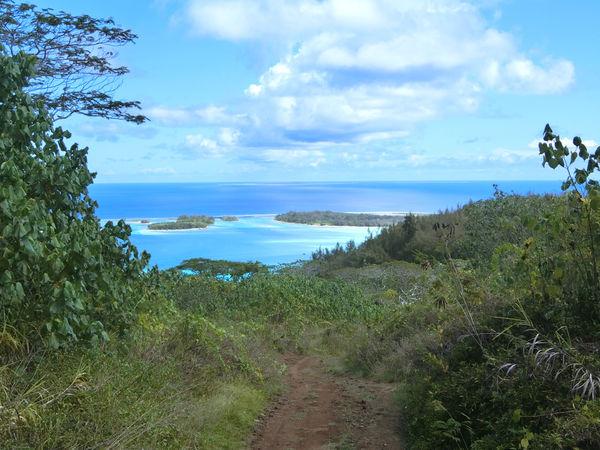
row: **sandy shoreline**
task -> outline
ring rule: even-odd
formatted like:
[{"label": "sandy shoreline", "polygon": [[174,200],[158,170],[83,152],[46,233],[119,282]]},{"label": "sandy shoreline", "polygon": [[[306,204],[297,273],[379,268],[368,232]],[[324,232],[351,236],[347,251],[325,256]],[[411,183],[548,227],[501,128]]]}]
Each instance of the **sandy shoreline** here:
[{"label": "sandy shoreline", "polygon": [[[275,219],[278,214],[274,213],[264,213],[260,214],[229,214],[213,216],[218,222],[225,223],[234,223],[240,221],[224,221],[222,217],[231,215],[239,219],[262,218],[272,218],[274,222],[291,225],[300,225],[312,227],[327,228],[368,228],[375,229],[380,228],[385,225],[336,225],[312,223],[289,222]],[[153,234],[206,231],[215,224],[200,228],[193,228],[166,230],[150,230],[147,226],[154,223],[165,222],[175,222],[178,217],[171,217],[161,218],[157,217],[145,218],[136,217],[129,219],[123,219],[128,224],[133,224],[146,226],[143,230],[139,230],[144,234]],[[378,216],[393,216],[404,217],[409,214],[420,215],[424,215],[427,213],[421,213],[398,211],[348,211],[342,213],[351,214],[368,214]],[[115,222],[121,219],[104,219],[101,221],[111,221]]]}]

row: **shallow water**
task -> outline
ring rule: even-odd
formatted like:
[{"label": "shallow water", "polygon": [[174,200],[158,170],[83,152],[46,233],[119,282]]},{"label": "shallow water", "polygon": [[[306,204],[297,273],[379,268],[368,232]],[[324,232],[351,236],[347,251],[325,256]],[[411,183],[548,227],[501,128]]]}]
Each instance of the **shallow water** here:
[{"label": "shallow water", "polygon": [[268,264],[290,263],[300,259],[309,259],[312,251],[322,247],[332,247],[338,242],[344,243],[350,240],[362,242],[369,233],[369,227],[324,227],[276,222],[273,217],[257,216],[241,217],[238,222],[216,220],[214,225],[202,230],[162,231],[147,230],[147,225],[136,222],[130,223],[133,230],[132,241],[140,248],[149,251],[152,256],[152,262],[162,268],[172,267],[187,258],[198,257],[239,261],[258,261]]},{"label": "shallow water", "polygon": [[[367,236],[369,229],[361,227],[319,227],[275,222],[272,215],[289,211],[328,210],[354,212],[433,212],[493,196],[493,181],[479,182],[421,182],[301,183],[192,183],[170,184],[100,184],[91,186],[91,196],[99,202],[98,215],[104,219],[128,219],[155,218],[156,222],[184,214],[229,215],[242,215],[237,222],[216,221],[215,225],[203,230],[165,231],[147,231],[147,225],[132,221],[134,244],[152,253],[152,262],[162,268],[172,267],[185,259],[199,257],[240,261],[257,260],[267,264],[287,263],[307,258],[320,247],[332,247],[337,243],[344,243],[352,239],[359,243]],[[553,181],[512,181],[496,183],[506,192],[527,193],[559,192],[560,183]]]}]

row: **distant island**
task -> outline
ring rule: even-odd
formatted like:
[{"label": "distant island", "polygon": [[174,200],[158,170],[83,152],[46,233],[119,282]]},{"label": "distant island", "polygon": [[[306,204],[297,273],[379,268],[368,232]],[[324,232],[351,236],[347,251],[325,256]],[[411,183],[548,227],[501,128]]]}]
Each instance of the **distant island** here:
[{"label": "distant island", "polygon": [[[401,222],[405,219],[403,215],[385,215],[362,213],[349,213],[329,211],[309,211],[303,212],[292,211],[274,216],[276,220],[282,222],[312,225],[333,226],[365,226],[378,227],[396,224]],[[174,230],[197,229],[206,228],[215,223],[215,217],[203,215],[183,215],[178,217],[175,221],[152,223],[148,225],[148,230]],[[224,216],[217,216],[217,219],[228,222],[234,222],[239,220],[238,216],[226,215]],[[141,223],[147,223],[146,220]]]},{"label": "distant island", "polygon": [[279,214],[274,218],[278,221],[293,223],[315,225],[344,226],[383,226],[392,225],[403,221],[404,216],[400,215],[385,215],[358,213],[349,213],[329,211],[317,211],[301,212],[291,211],[284,214]]},{"label": "distant island", "polygon": [[201,215],[192,216],[186,215],[181,215],[173,222],[162,222],[149,224],[147,229],[154,230],[179,230],[188,229],[205,228],[214,223],[214,218],[209,216]]}]

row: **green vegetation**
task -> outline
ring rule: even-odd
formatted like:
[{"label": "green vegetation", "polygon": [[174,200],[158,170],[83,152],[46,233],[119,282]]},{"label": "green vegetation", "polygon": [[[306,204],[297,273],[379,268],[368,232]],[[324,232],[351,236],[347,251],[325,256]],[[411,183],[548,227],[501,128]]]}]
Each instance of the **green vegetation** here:
[{"label": "green vegetation", "polygon": [[137,305],[141,300],[139,285],[148,255],[141,255],[129,241],[130,229],[122,220],[115,225],[109,221],[103,228],[94,214],[96,204],[88,195],[88,187],[94,178],[87,168],[87,148],[81,149],[76,145],[67,146],[66,141],[71,135],[60,128],[53,128],[51,119],[41,103],[34,102],[24,91],[33,72],[36,60],[21,53],[13,57],[4,56],[0,51],[0,180],[0,300],[4,339],[26,341],[32,344],[42,341],[54,348],[78,341],[85,341],[97,344],[107,340],[110,332],[123,334],[134,319]]},{"label": "green vegetation", "polygon": [[328,211],[321,211],[299,212],[293,211],[277,215],[275,219],[283,222],[315,225],[344,226],[365,226],[380,227],[395,224],[403,221],[404,216],[398,215],[384,215],[357,213],[348,213]]},{"label": "green vegetation", "polygon": [[153,230],[178,230],[189,229],[206,228],[210,225],[214,224],[214,218],[209,216],[201,215],[192,216],[182,215],[177,218],[175,222],[170,222],[152,223],[148,225],[148,229]]},{"label": "green vegetation", "polygon": [[567,176],[561,196],[515,196],[497,191],[494,199],[472,203],[456,211],[414,219],[412,226],[394,226],[359,247],[341,248],[334,254],[317,254],[309,266],[322,276],[335,277],[346,267],[366,271],[365,259],[389,261],[397,257],[421,262],[425,272],[412,290],[409,283],[389,296],[398,295],[398,307],[364,335],[347,357],[348,366],[361,374],[399,383],[398,395],[410,448],[472,448],[476,449],[517,448],[553,449],[570,448],[591,449],[600,447],[600,358],[597,350],[600,343],[599,279],[597,274],[600,213],[600,189],[592,177],[598,168],[599,148],[591,154],[577,137],[572,152],[548,126],[540,150],[545,166],[566,168]]},{"label": "green vegetation", "polygon": [[236,216],[226,215],[219,218],[223,221],[232,222],[238,221],[240,219]]},{"label": "green vegetation", "polygon": [[252,274],[268,272],[268,267],[258,262],[236,262],[221,260],[212,260],[204,258],[196,258],[186,260],[176,267],[177,270],[192,272],[196,274],[212,277],[219,276],[228,278],[239,279],[247,277]]},{"label": "green vegetation", "polygon": [[313,253],[313,262],[309,264],[322,273],[342,267],[358,267],[398,260],[420,263],[426,266],[435,260],[439,261],[445,259],[449,252],[454,258],[475,260],[481,264],[488,264],[496,248],[505,243],[520,243],[533,234],[523,222],[530,217],[537,217],[550,212],[562,202],[560,198],[551,195],[535,196],[524,196],[508,195],[496,189],[493,199],[469,203],[460,209],[421,216],[407,215],[402,223],[383,228],[379,234],[367,238],[365,242],[358,246],[352,241],[343,246],[339,245],[332,249],[320,249]]},{"label": "green vegetation", "polygon": [[[596,179],[600,147],[591,153],[577,136],[570,150],[547,125],[539,149],[545,165],[566,170],[562,196],[511,196],[497,190],[493,198],[429,216],[409,216],[359,245],[352,242],[329,251],[319,250],[307,264],[272,271],[260,264],[194,259],[183,262],[178,271],[146,270],[147,254],[140,255],[129,239],[131,229],[123,222],[101,226],[87,188],[94,178],[87,168],[87,149],[65,144],[71,134],[53,125],[46,107],[49,100],[27,94],[37,61],[21,52],[9,57],[0,49],[0,418],[0,442],[6,448],[243,448],[259,414],[281,387],[280,351],[313,352],[341,357],[346,371],[397,383],[405,434],[410,448],[423,449],[595,449],[600,448],[600,187]],[[167,229],[206,227],[215,220],[206,216],[182,216]]]},{"label": "green vegetation", "polygon": [[272,347],[255,326],[226,322],[218,324],[201,315],[177,308],[172,299],[178,292],[178,277],[144,270],[147,254],[140,257],[129,241],[130,228],[122,222],[101,227],[87,189],[94,176],[86,168],[86,149],[66,145],[69,133],[53,126],[45,108],[23,92],[36,61],[22,53],[9,58],[0,52],[0,179],[0,376],[0,443],[6,448],[181,447],[214,448],[217,441],[222,448],[240,448],[269,395],[275,391],[280,370],[272,355]]},{"label": "green vegetation", "polygon": [[382,318],[389,306],[375,303],[358,288],[339,281],[317,279],[296,273],[259,273],[235,283],[202,275],[182,276],[175,272],[149,275],[144,286],[146,297],[128,337],[111,339],[102,349],[77,345],[50,353],[19,344],[17,353],[6,339],[2,343],[0,409],[0,440],[11,447],[58,448],[87,448],[95,446],[127,448],[244,448],[257,417],[265,408],[268,400],[280,390],[283,367],[278,361],[277,353],[285,351],[315,351],[327,348],[334,352],[358,329],[373,325]]}]

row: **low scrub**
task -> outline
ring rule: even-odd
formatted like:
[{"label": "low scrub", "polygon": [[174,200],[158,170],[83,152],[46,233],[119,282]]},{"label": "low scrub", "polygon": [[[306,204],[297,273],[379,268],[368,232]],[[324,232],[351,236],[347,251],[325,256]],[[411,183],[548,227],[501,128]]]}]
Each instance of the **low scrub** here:
[{"label": "low scrub", "polygon": [[[426,288],[422,296],[402,305],[362,336],[346,362],[352,370],[400,383],[398,394],[410,448],[537,449],[600,448],[600,333],[598,250],[600,215],[600,190],[593,176],[598,167],[600,148],[590,153],[579,138],[574,139],[572,152],[548,126],[539,152],[551,168],[565,167],[568,175],[562,196],[520,196],[497,193],[494,199],[470,204],[461,209],[460,232],[452,231],[457,222],[441,222],[433,227],[446,251],[446,257],[428,267],[429,276],[422,279]],[[417,247],[418,252],[429,252],[432,246]]]},{"label": "low scrub", "polygon": [[137,448],[150,447],[173,448],[243,448],[256,418],[278,387],[281,369],[270,345],[253,326],[214,322],[204,317],[179,311],[166,300],[153,306],[161,313],[141,314],[134,338],[116,341],[101,349],[73,348],[51,352],[42,351],[30,352],[25,348],[18,352],[5,353],[0,365],[0,441],[11,447],[36,448]]}]

